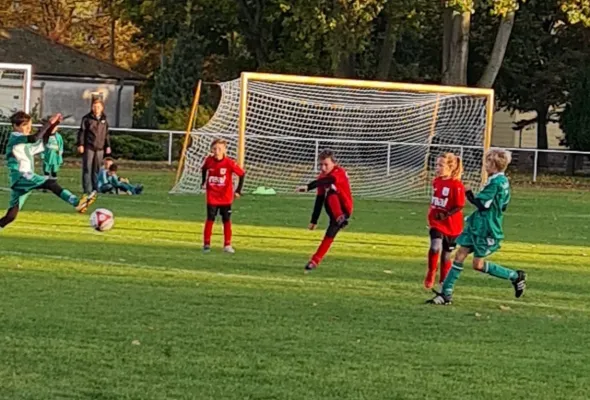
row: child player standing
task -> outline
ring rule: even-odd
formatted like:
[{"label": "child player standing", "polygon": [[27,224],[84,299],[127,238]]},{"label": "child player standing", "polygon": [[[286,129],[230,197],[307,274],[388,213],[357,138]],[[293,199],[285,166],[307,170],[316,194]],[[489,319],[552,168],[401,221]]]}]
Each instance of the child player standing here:
[{"label": "child player standing", "polygon": [[4,217],[0,218],[0,230],[14,221],[29,195],[34,190],[46,190],[50,191],[72,206],[80,213],[84,213],[87,209],[96,199],[96,192],[83,196],[79,198],[60,186],[56,180],[35,174],[34,169],[34,155],[44,151],[44,147],[51,133],[62,120],[61,113],[51,117],[48,122],[33,135],[31,131],[32,127],[31,116],[21,110],[10,117],[13,131],[10,135],[6,147],[6,157],[11,191],[9,207]]},{"label": "child player standing", "polygon": [[[234,198],[240,197],[242,188],[244,183],[245,172],[236,162],[227,156],[227,144],[225,140],[221,139],[215,139],[211,145],[211,155],[206,158],[202,166],[202,188],[206,190],[207,206],[207,217],[204,228],[204,238],[203,251],[206,253],[210,252],[212,230],[217,214],[220,214],[223,222],[224,242],[224,252],[233,254],[235,251],[232,246],[232,240],[231,209]],[[233,189],[233,173],[239,177],[239,181],[235,193]]]},{"label": "child player standing", "polygon": [[461,158],[451,153],[446,153],[437,159],[436,166],[436,177],[433,182],[433,193],[428,215],[430,242],[430,248],[428,254],[428,267],[424,283],[425,288],[432,289],[435,282],[439,259],[440,258],[440,276],[439,283],[443,283],[452,265],[451,254],[456,245],[456,240],[463,230],[463,215],[462,210],[465,204],[465,196],[464,187],[461,181],[461,176],[463,171]]},{"label": "child player standing", "polygon": [[320,153],[319,158],[321,172],[317,179],[304,186],[300,186],[295,190],[302,192],[317,190],[316,199],[309,226],[310,231],[316,228],[322,208],[324,206],[329,218],[329,225],[324,237],[317,250],[305,267],[305,272],[308,273],[317,268],[320,263],[329,250],[338,232],[342,229],[347,226],[353,211],[353,199],[348,176],[344,168],[336,164],[333,152],[329,150],[325,150]]},{"label": "child player standing", "polygon": [[[63,154],[64,144],[62,136],[59,134],[57,124],[50,134],[44,147],[45,148],[42,154],[44,175],[49,179],[57,179],[57,174],[63,162]],[[43,122],[48,122],[48,119]]]},{"label": "child player standing", "polygon": [[468,187],[466,193],[467,200],[477,208],[467,219],[467,225],[457,241],[460,246],[451,269],[443,283],[441,292],[426,303],[441,305],[451,304],[454,286],[463,269],[463,264],[468,255],[473,253],[473,269],[488,274],[501,279],[510,280],[515,290],[515,297],[520,298],[526,289],[526,275],[524,271],[516,271],[485,260],[490,255],[500,249],[500,242],[504,239],[503,224],[503,215],[507,208],[510,198],[510,184],[504,173],[511,161],[511,154],[504,150],[490,150],[485,157],[485,167],[489,177],[487,182],[483,189],[475,196]]}]

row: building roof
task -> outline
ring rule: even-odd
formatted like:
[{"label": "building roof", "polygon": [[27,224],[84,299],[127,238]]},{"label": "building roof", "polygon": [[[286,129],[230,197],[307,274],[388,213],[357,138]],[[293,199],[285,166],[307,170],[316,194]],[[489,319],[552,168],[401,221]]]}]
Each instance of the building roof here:
[{"label": "building roof", "polygon": [[144,76],[138,73],[124,69],[113,64],[99,59],[68,46],[56,42],[29,29],[0,29],[0,62],[13,63],[31,64],[35,75],[50,76],[66,78],[85,78],[126,80],[137,81],[145,80]]}]

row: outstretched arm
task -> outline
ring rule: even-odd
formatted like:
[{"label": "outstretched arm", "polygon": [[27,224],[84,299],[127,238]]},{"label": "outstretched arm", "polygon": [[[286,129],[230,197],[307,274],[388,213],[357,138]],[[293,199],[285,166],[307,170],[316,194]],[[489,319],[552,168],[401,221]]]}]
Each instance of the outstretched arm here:
[{"label": "outstretched arm", "polygon": [[62,119],[62,115],[58,113],[55,115],[38,130],[35,135],[31,135],[27,136],[27,143],[34,143],[42,139],[45,143],[52,132],[54,128],[58,126]]}]

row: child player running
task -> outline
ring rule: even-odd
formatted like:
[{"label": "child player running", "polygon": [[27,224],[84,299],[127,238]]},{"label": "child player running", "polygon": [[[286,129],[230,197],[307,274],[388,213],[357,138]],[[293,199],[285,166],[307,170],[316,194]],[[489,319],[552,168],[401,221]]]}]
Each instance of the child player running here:
[{"label": "child player running", "polygon": [[440,275],[439,284],[443,283],[452,265],[451,254],[456,245],[456,240],[463,230],[463,210],[465,203],[465,193],[461,177],[463,171],[461,158],[451,153],[446,153],[438,158],[436,164],[436,177],[433,182],[433,193],[428,215],[430,242],[430,248],[428,254],[428,267],[424,282],[425,288],[432,289],[435,282],[439,259],[440,257]]},{"label": "child player running", "polygon": [[347,226],[353,211],[353,200],[348,176],[344,168],[336,164],[335,158],[333,152],[329,150],[325,150],[320,153],[319,158],[321,172],[317,179],[304,186],[301,186],[296,189],[299,193],[317,189],[317,194],[309,228],[311,230],[315,230],[323,205],[325,208],[326,212],[330,219],[328,228],[320,245],[315,253],[305,267],[305,273],[308,273],[317,268],[320,263],[329,250],[338,232],[342,229]]},{"label": "child player running", "polygon": [[34,190],[46,190],[50,191],[72,206],[80,213],[84,213],[87,209],[96,199],[96,191],[79,198],[60,186],[55,179],[51,179],[34,173],[34,156],[44,151],[44,146],[52,133],[62,120],[61,114],[57,114],[49,119],[35,134],[31,134],[32,124],[31,116],[21,110],[10,117],[13,131],[9,137],[6,149],[6,156],[11,190],[9,207],[4,217],[0,218],[0,230],[14,221],[29,195]]},{"label": "child player running", "polygon": [[476,195],[467,187],[466,197],[477,209],[467,218],[467,225],[457,241],[460,246],[451,269],[443,283],[441,292],[426,302],[431,304],[442,305],[451,304],[454,286],[462,271],[464,261],[470,253],[473,253],[473,269],[486,273],[495,277],[511,281],[517,298],[522,296],[526,287],[526,275],[524,271],[516,271],[485,260],[486,257],[500,249],[500,242],[504,239],[503,224],[503,216],[510,200],[510,184],[504,173],[511,161],[511,153],[503,150],[490,150],[485,157],[485,167],[489,177],[487,182],[483,189]]},{"label": "child player running", "polygon": [[[242,188],[244,183],[245,172],[237,163],[226,155],[227,149],[227,144],[225,140],[221,139],[215,139],[211,145],[211,155],[206,158],[202,166],[202,188],[206,190],[207,204],[207,217],[204,228],[204,239],[203,252],[208,253],[211,249],[211,239],[213,227],[217,214],[220,214],[223,222],[224,242],[223,252],[234,254],[235,252],[231,242],[232,238],[231,209],[234,198],[240,197]],[[233,188],[233,173],[239,177],[239,183],[234,194]]]}]

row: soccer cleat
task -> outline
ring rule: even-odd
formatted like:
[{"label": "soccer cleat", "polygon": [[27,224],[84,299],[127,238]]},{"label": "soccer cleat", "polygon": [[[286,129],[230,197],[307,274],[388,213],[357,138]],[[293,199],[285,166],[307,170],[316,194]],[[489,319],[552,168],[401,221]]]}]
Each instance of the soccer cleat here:
[{"label": "soccer cleat", "polygon": [[452,304],[452,296],[450,295],[446,295],[441,292],[438,292],[433,290],[433,291],[436,295],[435,297],[426,301],[427,304],[440,305],[448,305]]},{"label": "soccer cleat", "polygon": [[204,245],[202,250],[203,252],[203,253],[207,254],[211,252],[211,248],[210,245]]},{"label": "soccer cleat", "polygon": [[517,279],[512,282],[513,285],[515,290],[515,298],[519,298],[523,295],[526,288],[526,274],[523,270],[518,270],[517,273],[518,274]]},{"label": "soccer cleat", "polygon": [[75,207],[76,211],[80,213],[85,213],[87,210],[89,206],[90,206],[96,201],[97,197],[97,193],[98,192],[94,191],[87,195],[83,195],[80,199],[78,206]]},{"label": "soccer cleat", "polygon": [[317,264],[312,261],[309,261],[306,265],[304,271],[305,274],[307,274],[311,272],[316,269],[317,269]]},{"label": "soccer cleat", "polygon": [[224,253],[233,254],[235,253],[235,249],[230,245],[223,247],[223,251]]}]

